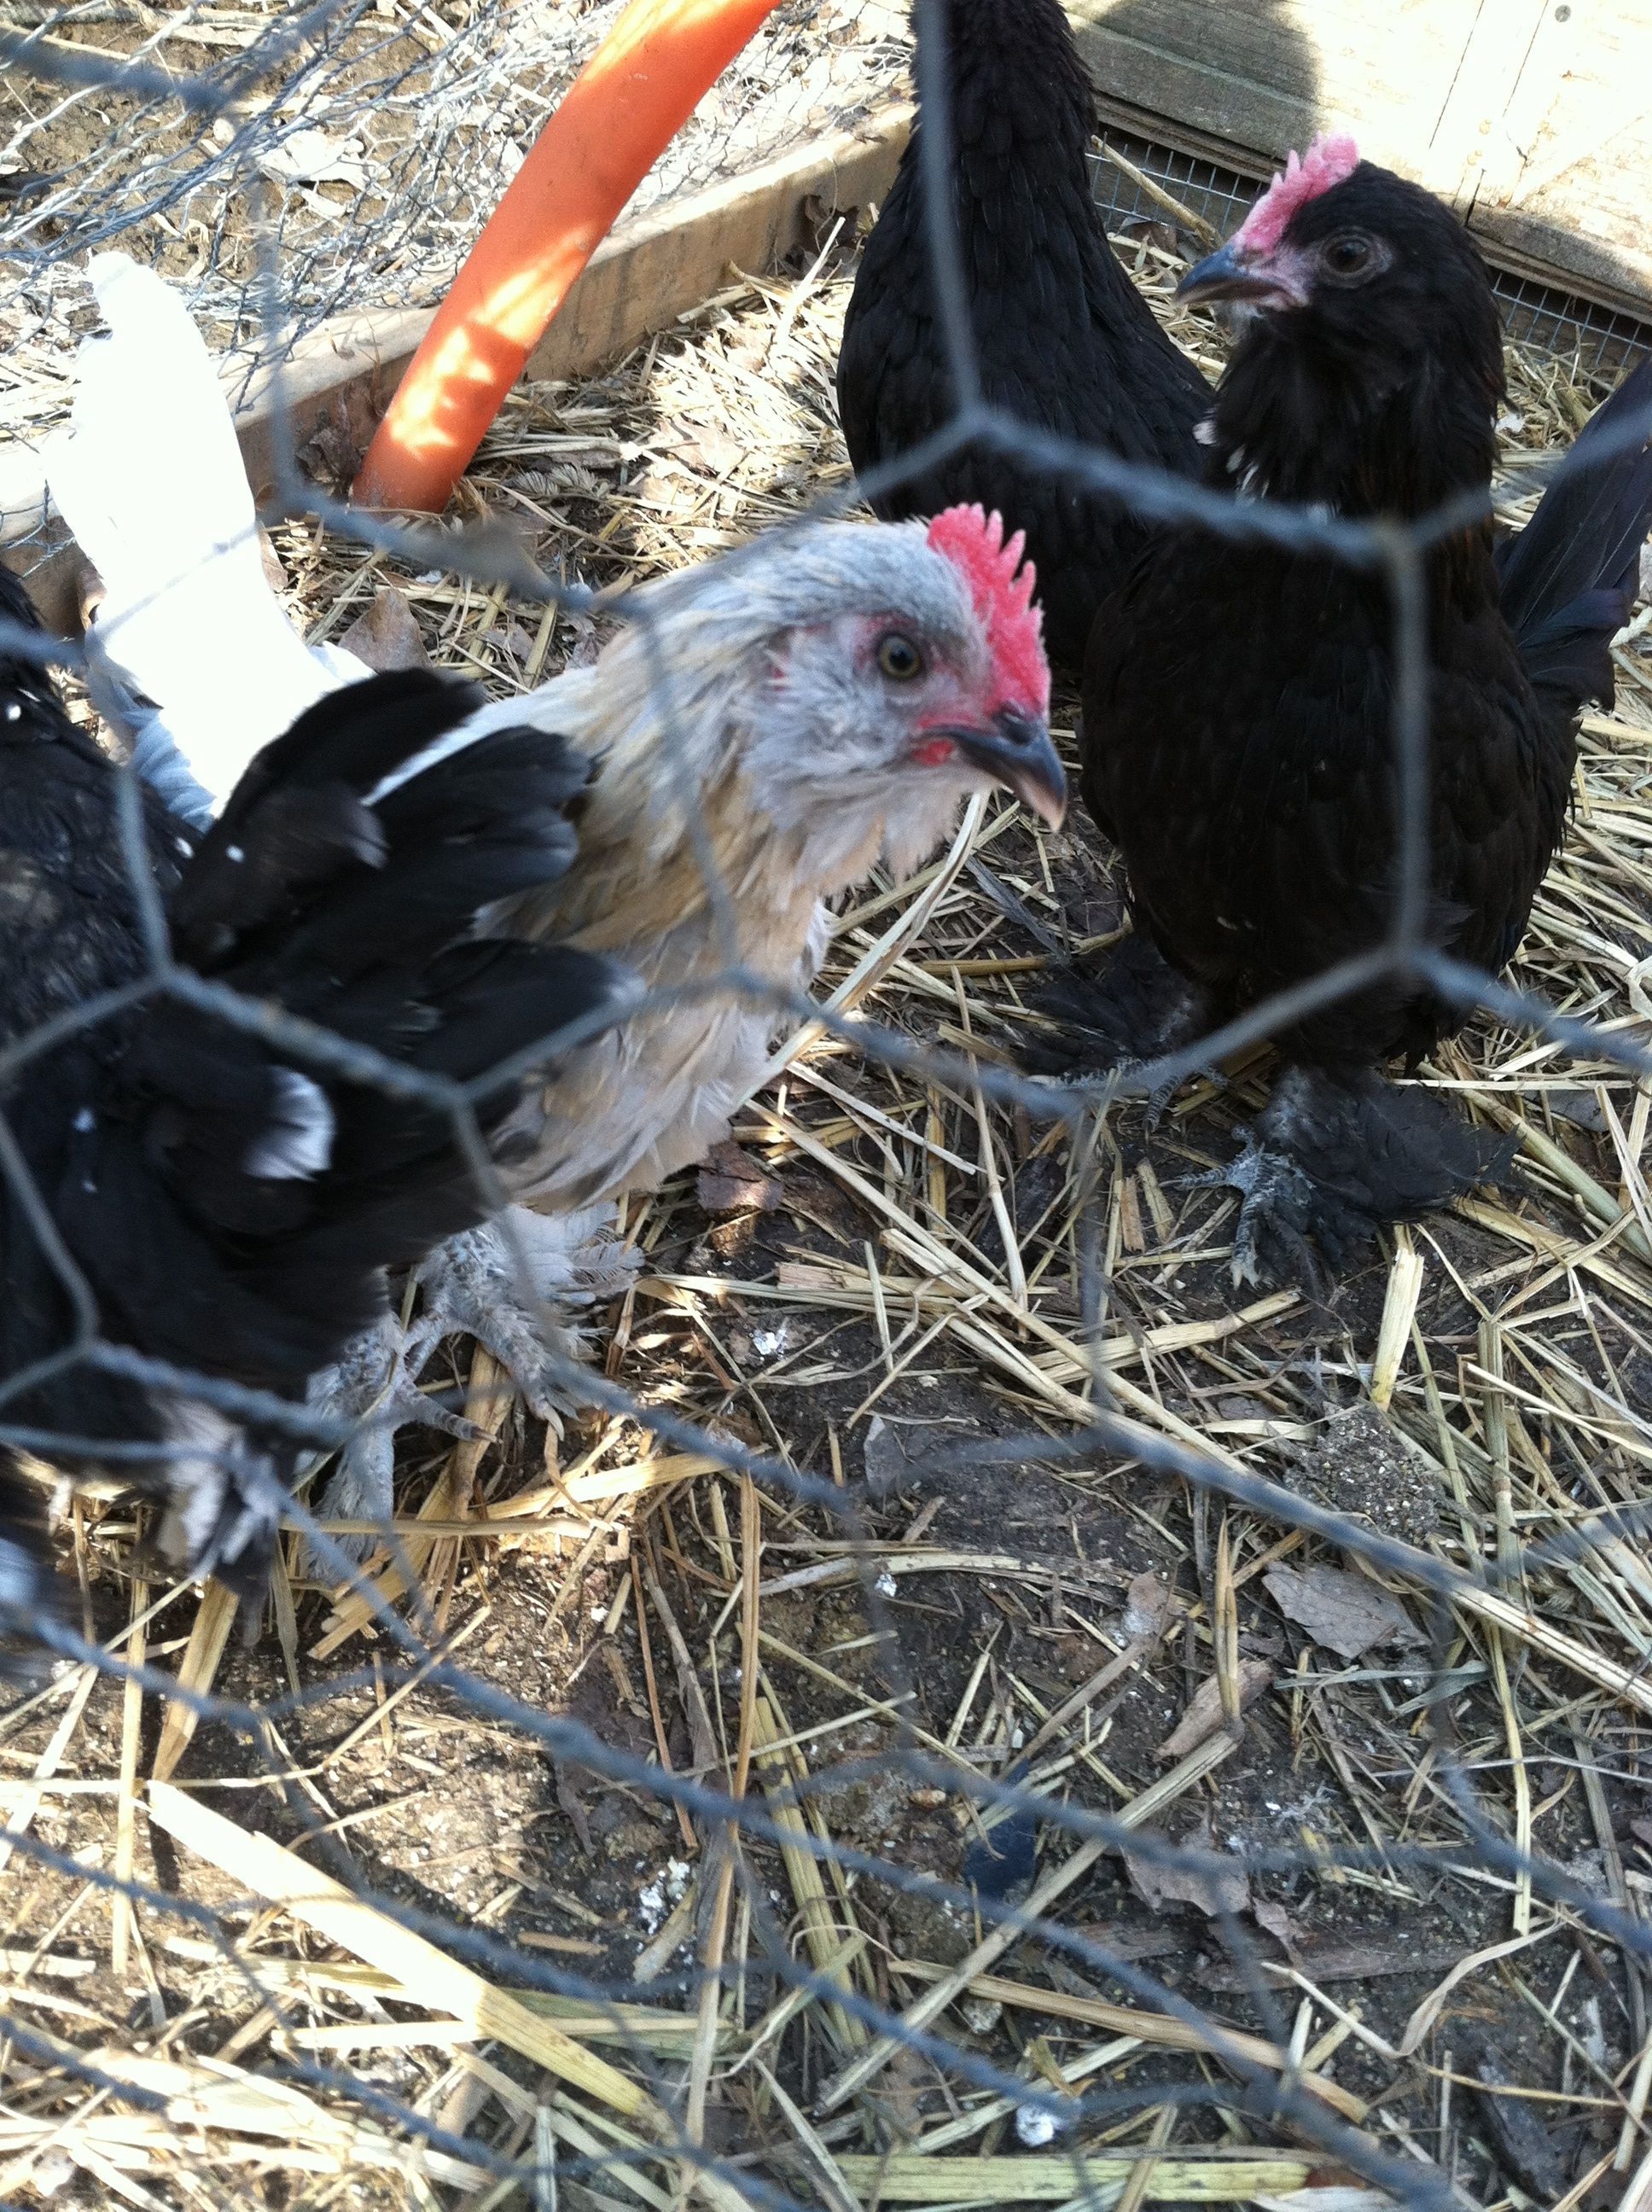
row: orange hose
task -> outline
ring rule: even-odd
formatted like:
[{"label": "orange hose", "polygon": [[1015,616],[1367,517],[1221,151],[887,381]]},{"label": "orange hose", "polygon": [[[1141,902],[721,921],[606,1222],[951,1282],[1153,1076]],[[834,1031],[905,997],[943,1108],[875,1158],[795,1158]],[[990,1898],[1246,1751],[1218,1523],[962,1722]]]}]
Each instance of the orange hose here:
[{"label": "orange hose", "polygon": [[776,0],[630,0],[550,118],[472,248],[395,394],[352,489],[355,504],[375,507],[440,513],[571,285],[630,197],[703,95],[776,4]]}]

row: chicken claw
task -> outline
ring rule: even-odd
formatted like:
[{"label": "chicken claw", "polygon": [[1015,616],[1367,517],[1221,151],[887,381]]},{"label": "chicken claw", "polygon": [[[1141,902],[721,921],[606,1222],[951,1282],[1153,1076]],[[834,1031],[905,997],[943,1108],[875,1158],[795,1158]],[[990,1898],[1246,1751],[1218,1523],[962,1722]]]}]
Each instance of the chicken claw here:
[{"label": "chicken claw", "polygon": [[[544,1216],[519,1206],[438,1248],[416,1274],[422,1310],[404,1333],[393,1316],[352,1345],[346,1357],[312,1385],[311,1403],[364,1423],[342,1452],[320,1504],[322,1518],[389,1522],[393,1510],[394,1437],[399,1426],[417,1422],[465,1441],[483,1434],[474,1424],[441,1407],[418,1389],[413,1377],[439,1345],[456,1334],[471,1335],[505,1369],[533,1414],[560,1430],[562,1413],[580,1401],[580,1334],[569,1314],[623,1292],[637,1264],[613,1232],[613,1207],[601,1205],[568,1215]],[[375,1540],[367,1535],[339,1534],[331,1540],[350,1559],[364,1559]],[[316,1571],[331,1579],[332,1568],[313,1558]]]},{"label": "chicken claw", "polygon": [[1266,1274],[1296,1280],[1315,1298],[1323,1295],[1326,1277],[1307,1235],[1310,1229],[1335,1242],[1333,1224],[1316,1215],[1316,1202],[1325,1197],[1309,1176],[1287,1153],[1271,1149],[1247,1128],[1241,1153],[1224,1165],[1184,1178],[1186,1187],[1229,1188],[1242,1194],[1230,1270],[1234,1286],[1258,1286]]}]

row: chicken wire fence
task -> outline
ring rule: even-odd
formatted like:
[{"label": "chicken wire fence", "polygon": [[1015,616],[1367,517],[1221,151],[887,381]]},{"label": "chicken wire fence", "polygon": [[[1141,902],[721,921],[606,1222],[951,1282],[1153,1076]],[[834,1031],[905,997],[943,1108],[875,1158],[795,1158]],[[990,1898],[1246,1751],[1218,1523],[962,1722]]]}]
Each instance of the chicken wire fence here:
[{"label": "chicken wire fence", "polygon": [[[7,350],[39,356],[34,374],[13,373],[15,421],[53,400],[52,358],[71,346],[75,314],[86,306],[82,266],[87,252],[116,242],[178,283],[218,349],[254,362],[343,310],[434,303],[573,76],[624,3],[505,5],[505,0],[459,0],[440,7],[391,0],[320,0],[320,4],[151,9],[140,0],[93,0],[60,9],[16,0],[0,28],[28,48],[8,74],[0,121],[0,204],[7,209],[3,255],[17,282],[3,333]],[[900,63],[881,0],[787,0],[757,33],[640,190],[634,210],[684,192],[862,115]]]},{"label": "chicken wire fence", "polygon": [[[1497,1516],[1473,1510],[1450,1459],[1461,1538],[1425,1548],[1270,1478],[1123,1376],[1105,1186],[1111,1113],[1386,970],[1407,970],[1509,1028],[1648,1081],[1652,1061],[1633,1027],[1582,1020],[1447,962],[1421,934],[1420,793],[1427,761],[1418,562],[1461,513],[1400,532],[1216,498],[992,416],[975,395],[945,229],[932,240],[963,404],[950,435],[996,437],[1159,516],[1382,570],[1395,605],[1397,758],[1409,836],[1392,940],[1169,1061],[1054,1097],[1012,1067],[776,994],[732,965],[722,979],[869,1063],[1067,1132],[1080,1199],[1072,1258],[1088,1416],[1017,1422],[928,1462],[931,1479],[1098,1468],[1184,1495],[1194,1589],[1175,1616],[1133,1584],[1115,1619],[1121,1576],[1001,1547],[995,1574],[1095,1645],[1069,1698],[1008,1686],[984,1637],[945,1728],[902,1654],[902,1586],[934,1562],[874,1528],[865,1491],[580,1368],[568,1383],[661,1455],[708,1471],[698,1547],[668,1520],[657,1535],[586,1515],[581,1559],[621,1558],[604,1610],[631,1610],[654,1724],[675,1683],[687,1754],[507,1692],[473,1662],[476,1625],[398,1523],[370,1573],[348,1560],[298,1500],[290,1513],[339,1577],[335,1611],[377,1635],[367,1664],[307,1669],[279,1617],[288,1686],[251,1698],[179,1680],[228,1620],[206,1599],[176,1673],[158,1666],[152,1626],[177,1598],[134,1580],[131,1620],[105,1638],[44,1626],[58,1668],[0,1717],[0,1744],[27,1725],[50,1733],[18,1768],[0,1854],[63,1887],[52,1918],[9,1929],[0,2112],[0,2193],[8,2203],[234,2203],[822,2204],[1243,2201],[1329,2212],[1484,2201],[1494,2164],[1510,2204],[1542,2193],[1521,2065],[1438,2045],[1460,1973],[1497,1977],[1557,1939],[1569,1962],[1530,2011],[1566,2051],[1565,2087],[1540,2112],[1600,2118],[1600,2155],[1553,2193],[1567,2207],[1648,2171],[1647,1887],[1600,1812],[1602,1778],[1633,1782],[1651,1698],[1634,1496],[1556,1443],[1552,1510],[1520,1510],[1519,1387],[1489,1378],[1496,1416],[1443,1449],[1491,1469]],[[428,297],[611,10],[109,6],[27,13],[14,2],[7,246],[24,271],[10,314],[71,330],[83,250],[118,240],[182,277],[224,346],[275,347],[337,306]],[[420,1698],[427,1715],[490,1735],[577,1802],[582,1784],[644,1808],[658,1872],[637,1956],[617,1968],[599,1911],[544,1948],[501,1931],[498,1897],[463,1917],[361,1865],[363,1808],[334,1811],[328,1764]],[[1370,1571],[1368,1602],[1412,1606],[1411,1656],[1361,1671],[1426,1747],[1390,1832],[1368,1817],[1369,1746],[1331,1738],[1346,1802],[1295,1804],[1289,1841],[1231,1845],[1210,1826],[1210,1780],[1256,1726],[1239,1596],[1258,1567],[1316,1540]],[[1394,2038],[1316,1981],[1268,1882],[1342,1901],[1476,1885],[1507,1918],[1460,1942]],[[884,1671],[864,1753],[822,1753],[782,1718],[780,1685],[826,1663],[763,1627],[763,1602],[827,1580],[852,1590]],[[1089,1725],[1095,1698],[1145,1669],[1174,1627],[1204,1722],[1145,1784],[1120,1784]],[[1142,1895],[1206,1915],[1230,1999],[1213,2008],[1097,1920],[1063,1917],[1099,1869],[1123,1866]],[[41,1815],[88,1701],[112,1680],[125,1716],[114,1849],[58,1848]],[[492,537],[407,530],[355,514],[296,480],[282,490],[347,538],[546,604],[554,587]],[[1558,1670],[1552,1711],[1598,1839],[1593,1869],[1537,1847],[1518,1691]],[[653,187],[675,190],[727,161],[722,135],[753,110],[784,126],[817,114],[809,11],[781,9],[772,35],[807,57],[803,82],[734,80]],[[843,1838],[842,1807],[891,1784],[965,1839],[957,1879]],[[143,1698],[247,1756],[214,1802],[135,1768]],[[1122,141],[1124,158],[1227,230],[1245,184]],[[268,1006],[234,1006],[159,958],[148,979],[325,1065],[319,1041]],[[136,2026],[92,1991],[88,1906],[108,1906],[137,1996]],[[1433,2136],[1338,2073],[1415,2064],[1433,2103]],[[337,1443],[288,1403],[150,1367],[157,1383]],[[1621,1381],[1579,1433],[1643,1465],[1646,1423]],[[1570,302],[1504,295],[1570,343],[1643,342]],[[1618,1642],[1600,1649],[1551,1597],[1564,1573],[1598,1587]],[[902,1899],[956,1937],[951,1964],[912,1960],[893,1931]],[[1296,1733],[1327,1684],[1303,1646],[1278,1684]],[[188,1961],[216,1994],[169,2014],[155,1963]],[[459,1097],[434,1090],[496,1205],[504,1196]],[[385,2054],[421,2040],[452,2061],[416,2089]],[[1126,170],[1103,167],[1121,222],[1160,210]],[[0,1076],[17,1085],[48,1042],[33,1036],[0,1052]],[[319,1758],[294,1747],[331,1711],[349,1723]],[[572,1875],[526,1869],[517,1897],[564,1894]],[[147,1805],[155,1874],[133,1874],[138,1805]],[[131,1365],[131,1354],[90,1336],[70,1357]],[[668,732],[673,674],[662,635],[655,678]],[[224,57],[173,79],[185,40]],[[1449,1808],[1450,1839],[1426,1839],[1423,1802]],[[1500,1742],[1464,1699],[1489,1684]],[[135,880],[145,866],[134,808],[123,825]],[[768,1572],[794,1538],[815,1564]],[[992,1725],[963,1740],[985,1682]],[[925,157],[944,173],[944,131],[932,123]],[[1563,2007],[1586,1980],[1594,2026]],[[1477,2130],[1492,2160],[1455,2170]],[[0,1431],[49,1457],[50,1437]]]}]

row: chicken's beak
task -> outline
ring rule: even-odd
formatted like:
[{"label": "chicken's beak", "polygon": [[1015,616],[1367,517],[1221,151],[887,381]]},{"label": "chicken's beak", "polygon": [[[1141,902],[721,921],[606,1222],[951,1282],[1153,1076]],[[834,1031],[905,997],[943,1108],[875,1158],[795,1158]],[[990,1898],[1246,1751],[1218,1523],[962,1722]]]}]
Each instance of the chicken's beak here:
[{"label": "chicken's beak", "polygon": [[1250,257],[1239,249],[1236,241],[1231,241],[1191,268],[1176,287],[1175,297],[1182,303],[1212,304],[1226,301],[1253,306],[1292,306],[1303,304],[1285,271],[1268,257]]},{"label": "chicken's beak", "polygon": [[998,711],[990,727],[958,731],[955,735],[960,753],[972,764],[1008,788],[1017,799],[1036,812],[1053,829],[1060,826],[1065,816],[1067,798],[1066,775],[1042,717],[1008,704]]}]

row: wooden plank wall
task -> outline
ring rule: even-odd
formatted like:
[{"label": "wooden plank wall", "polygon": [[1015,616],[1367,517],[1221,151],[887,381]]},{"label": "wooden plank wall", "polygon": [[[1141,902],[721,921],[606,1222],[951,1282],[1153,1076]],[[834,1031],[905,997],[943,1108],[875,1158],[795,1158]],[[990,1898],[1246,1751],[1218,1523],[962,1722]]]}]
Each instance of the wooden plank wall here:
[{"label": "wooden plank wall", "polygon": [[1248,170],[1276,162],[1319,128],[1350,129],[1367,154],[1428,185],[1458,207],[1497,260],[1612,306],[1652,315],[1652,0],[1065,0],[1110,119]]}]

